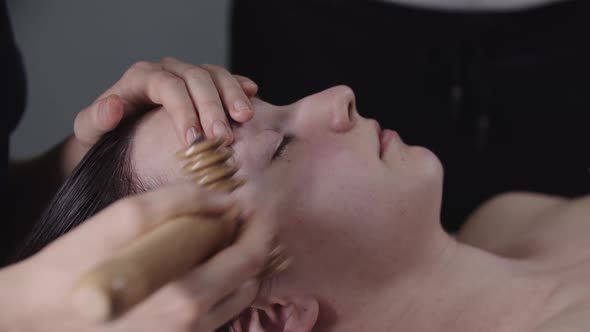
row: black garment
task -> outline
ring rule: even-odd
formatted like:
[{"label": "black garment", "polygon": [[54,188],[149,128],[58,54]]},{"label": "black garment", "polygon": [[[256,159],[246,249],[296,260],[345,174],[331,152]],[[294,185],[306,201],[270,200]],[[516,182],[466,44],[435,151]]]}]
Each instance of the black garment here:
[{"label": "black garment", "polygon": [[445,167],[445,178],[442,220],[446,230],[456,230],[475,207],[495,194],[510,190],[524,190],[572,196],[587,194],[590,187],[588,147],[590,143],[590,50],[590,2],[586,0],[564,2],[533,9],[504,13],[458,13],[418,9],[370,1],[322,0],[235,0],[233,7],[231,65],[234,72],[249,76],[259,84],[261,97],[277,104],[291,103],[301,97],[338,84],[347,84],[355,90],[360,115],[378,119],[382,126],[398,130],[406,143],[426,146],[438,155]]},{"label": "black garment", "polygon": [[11,241],[10,242],[13,227],[10,223],[6,212],[10,202],[10,197],[7,191],[7,186],[9,154],[9,141],[11,132],[15,129],[25,108],[25,78],[21,58],[15,44],[9,20],[6,6],[4,1],[0,1],[0,95],[1,99],[0,103],[2,118],[0,126],[0,211],[3,211],[1,218],[2,222],[2,230],[0,233],[0,262],[3,255],[8,253]]}]

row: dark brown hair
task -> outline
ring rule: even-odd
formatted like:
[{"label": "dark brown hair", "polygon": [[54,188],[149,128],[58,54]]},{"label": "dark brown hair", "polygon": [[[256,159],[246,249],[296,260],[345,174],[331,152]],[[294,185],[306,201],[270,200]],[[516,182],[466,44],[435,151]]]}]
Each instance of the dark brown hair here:
[{"label": "dark brown hair", "polygon": [[34,225],[22,244],[18,246],[8,263],[22,260],[38,252],[45,246],[120,198],[143,191],[140,181],[134,177],[130,160],[131,142],[134,132],[136,117],[126,120],[114,130],[106,134],[91,148],[71,174],[63,183],[39,219]]}]

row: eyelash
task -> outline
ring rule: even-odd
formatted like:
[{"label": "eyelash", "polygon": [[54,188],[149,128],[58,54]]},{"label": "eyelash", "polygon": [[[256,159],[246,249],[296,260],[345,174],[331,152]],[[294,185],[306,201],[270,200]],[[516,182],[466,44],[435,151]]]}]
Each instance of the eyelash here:
[{"label": "eyelash", "polygon": [[294,138],[293,136],[286,135],[284,136],[283,136],[282,140],[272,157],[272,160],[280,159],[285,153],[289,144],[291,143]]}]

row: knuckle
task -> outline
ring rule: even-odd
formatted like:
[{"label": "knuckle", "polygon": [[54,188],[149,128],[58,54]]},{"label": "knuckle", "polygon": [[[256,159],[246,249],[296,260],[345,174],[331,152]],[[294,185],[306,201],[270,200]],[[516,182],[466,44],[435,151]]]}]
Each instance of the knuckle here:
[{"label": "knuckle", "polygon": [[206,100],[198,101],[198,103],[199,111],[206,110],[212,111],[213,112],[222,110],[222,108],[219,101],[211,99],[204,99]]},{"label": "knuckle", "polygon": [[153,65],[151,62],[143,60],[142,60],[134,63],[130,68],[131,69],[138,69],[142,70],[151,69]]},{"label": "knuckle", "polygon": [[122,223],[121,231],[127,234],[137,234],[142,232],[146,228],[148,215],[145,208],[145,204],[140,198],[125,198],[115,204],[116,213],[123,222]]},{"label": "knuckle", "polygon": [[178,77],[170,73],[166,72],[160,72],[156,79],[156,84],[159,88],[164,89],[171,89],[175,90],[180,89],[184,89],[185,85],[184,81]]},{"label": "knuckle", "polygon": [[207,309],[203,302],[184,294],[178,292],[176,298],[172,300],[174,308],[174,318],[176,325],[184,328],[188,328],[195,325],[196,322],[205,315]]},{"label": "knuckle", "polygon": [[204,64],[201,66],[205,68],[209,71],[222,72],[229,72],[223,67],[218,65],[212,64]]},{"label": "knuckle", "polygon": [[199,81],[204,80],[208,80],[212,79],[210,73],[206,70],[197,66],[192,66],[184,71],[183,73],[183,77],[190,79]]},{"label": "knuckle", "polygon": [[250,77],[242,75],[232,75],[237,79],[246,81],[250,81],[253,82],[253,81]]},{"label": "knuckle", "polygon": [[76,114],[74,121],[73,128],[75,134],[78,135],[80,130],[81,130],[80,126],[82,125],[81,121],[83,121],[85,110],[82,110]]},{"label": "knuckle", "polygon": [[178,62],[178,61],[175,57],[169,56],[165,56],[160,59],[161,64],[163,62]]},{"label": "knuckle", "polygon": [[254,273],[258,272],[264,268],[267,262],[268,258],[267,251],[265,250],[247,250],[249,251],[244,251],[242,260],[247,268],[249,272]]},{"label": "knuckle", "polygon": [[150,69],[152,65],[147,61],[138,61],[129,67],[122,77],[125,77],[135,75],[136,73],[144,71]]},{"label": "knuckle", "polygon": [[240,84],[249,83],[251,83],[256,84],[250,79],[242,76],[236,75],[232,75],[233,79]]}]

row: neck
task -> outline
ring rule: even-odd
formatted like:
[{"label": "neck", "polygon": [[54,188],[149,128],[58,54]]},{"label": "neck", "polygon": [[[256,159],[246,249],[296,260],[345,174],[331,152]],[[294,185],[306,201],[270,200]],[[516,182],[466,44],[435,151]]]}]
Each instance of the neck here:
[{"label": "neck", "polygon": [[342,292],[342,298],[331,301],[337,320],[331,327],[320,320],[318,330],[357,331],[503,331],[529,331],[539,317],[539,311],[548,296],[549,290],[543,281],[529,273],[518,263],[460,243],[449,237],[441,230],[427,239],[431,245],[429,249],[421,253],[421,257],[413,257],[414,262],[405,270],[398,270],[389,284]]}]

